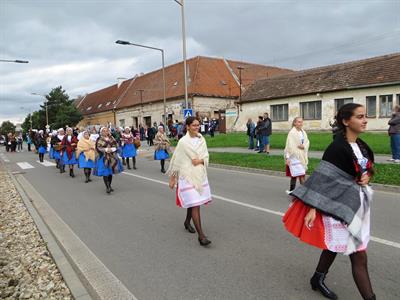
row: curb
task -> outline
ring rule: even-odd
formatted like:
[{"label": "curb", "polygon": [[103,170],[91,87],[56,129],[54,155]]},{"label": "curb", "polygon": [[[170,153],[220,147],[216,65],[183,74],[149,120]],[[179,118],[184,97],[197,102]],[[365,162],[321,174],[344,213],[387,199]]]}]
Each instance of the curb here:
[{"label": "curb", "polygon": [[23,176],[11,174],[14,181],[29,210],[32,216],[35,216],[34,221],[38,226],[39,230],[45,241],[49,243],[49,250],[73,295],[74,299],[81,300],[97,299],[101,300],[118,299],[127,299],[138,300],[123,284],[95,255],[59,216],[50,206],[47,202]]},{"label": "curb", "polygon": [[67,258],[43,220],[32,204],[29,198],[14,174],[13,175],[8,169],[7,172],[10,176],[27,209],[35,224],[41,236],[46,243],[46,245],[53,259],[72,295],[73,299],[80,300],[92,299]]},{"label": "curb", "polygon": [[[260,169],[245,167],[235,166],[231,165],[219,164],[210,163],[209,166],[212,167],[221,169],[232,170],[240,171],[245,172],[256,174],[260,174],[279,177],[286,177],[286,174],[283,172],[270,170]],[[398,193],[400,193],[400,186],[387,185],[383,184],[372,183],[371,185],[374,190],[379,191]]]}]

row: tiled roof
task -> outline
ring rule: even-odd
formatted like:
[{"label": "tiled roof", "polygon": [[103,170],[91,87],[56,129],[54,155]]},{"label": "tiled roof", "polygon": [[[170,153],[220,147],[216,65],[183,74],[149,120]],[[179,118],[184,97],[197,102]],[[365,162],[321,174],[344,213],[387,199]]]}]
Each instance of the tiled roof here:
[{"label": "tiled roof", "polygon": [[117,105],[129,86],[136,78],[133,78],[122,82],[119,88],[117,83],[113,85],[97,91],[87,94],[83,100],[79,103],[78,109],[85,115],[103,112],[111,110]]},{"label": "tiled roof", "polygon": [[[249,86],[255,79],[289,73],[291,70],[248,63],[241,63],[220,58],[214,58],[199,56],[187,60],[188,78],[188,94],[193,95],[209,97],[236,98],[239,96],[238,72],[237,67],[239,64],[245,68],[242,71],[242,82],[244,87]],[[140,94],[139,90],[142,90],[143,103],[157,102],[163,100],[163,91],[162,68],[137,77],[133,81],[129,80],[124,82],[118,90],[114,85],[87,95],[79,107],[83,114],[92,114],[112,109],[112,107],[103,105],[110,100],[120,99],[115,104],[117,109],[129,107],[140,104]],[[166,89],[166,95],[167,99],[184,98],[184,86],[183,63],[182,62],[165,67]],[[88,111],[89,106],[93,107]],[[102,103],[100,108],[97,106]],[[125,89],[126,87],[126,91],[120,92]]]},{"label": "tiled roof", "polygon": [[394,54],[386,55],[362,60],[333,65],[296,72],[267,79],[258,80],[250,87],[246,91],[242,96],[242,102],[248,102],[272,99],[332,91],[358,88],[366,86],[391,84],[400,83],[400,52]]}]

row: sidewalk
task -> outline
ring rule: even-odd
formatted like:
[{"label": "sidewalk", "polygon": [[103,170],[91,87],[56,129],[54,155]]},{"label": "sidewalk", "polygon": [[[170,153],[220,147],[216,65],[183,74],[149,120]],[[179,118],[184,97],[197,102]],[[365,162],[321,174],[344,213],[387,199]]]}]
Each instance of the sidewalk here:
[{"label": "sidewalk", "polygon": [[[265,153],[263,154],[258,154],[256,151],[247,149],[248,148],[232,147],[228,147],[224,148],[208,148],[209,152],[221,152],[238,153],[249,154],[266,155]],[[375,161],[376,163],[389,164],[394,164],[394,163],[387,161],[392,157],[389,155],[375,155]],[[312,158],[316,158],[321,159],[324,152],[320,151],[309,151],[309,157]],[[283,149],[272,149],[270,152],[271,155],[282,155],[283,157]]]}]

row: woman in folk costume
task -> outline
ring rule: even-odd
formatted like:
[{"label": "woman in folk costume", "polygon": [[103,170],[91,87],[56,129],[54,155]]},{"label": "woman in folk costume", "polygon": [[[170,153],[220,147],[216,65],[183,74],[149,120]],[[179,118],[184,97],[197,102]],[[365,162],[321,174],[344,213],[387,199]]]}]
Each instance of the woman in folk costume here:
[{"label": "woman in folk costume", "polygon": [[136,169],[136,158],[137,152],[136,147],[134,144],[134,140],[135,138],[131,132],[130,128],[126,126],[124,131],[121,135],[122,157],[126,162],[127,168],[131,169],[130,165],[129,158],[132,158],[132,165],[133,169]]},{"label": "woman in folk costume", "polygon": [[99,155],[96,161],[94,173],[97,176],[102,176],[105,184],[107,193],[110,194],[110,192],[114,191],[111,186],[113,174],[121,173],[123,169],[122,164],[118,157],[117,152],[118,145],[116,141],[112,136],[109,131],[108,127],[103,127],[100,131],[100,136],[97,140],[96,145],[96,149]]},{"label": "woman in folk costume", "polygon": [[[284,151],[284,154],[286,162],[286,176],[291,177],[290,183],[290,187],[287,192],[288,194],[295,189],[297,178],[299,179],[300,184],[303,184],[305,180],[305,175],[308,165],[308,151],[310,143],[307,134],[303,129],[303,119],[300,117],[296,117],[292,123],[292,128],[289,132],[287,137],[286,144]],[[296,174],[291,174],[291,167],[294,169],[296,166]]]},{"label": "woman in folk costume", "polygon": [[192,219],[198,234],[198,240],[201,246],[208,246],[211,242],[207,238],[203,232],[201,224],[200,211],[200,206],[211,202],[211,193],[207,177],[206,167],[208,166],[209,156],[205,139],[199,132],[200,124],[197,118],[189,116],[186,120],[187,132],[185,136],[179,140],[173,155],[167,173],[170,175],[169,186],[172,190],[177,183],[176,192],[176,202],[178,206],[187,209],[187,215],[184,223],[185,229],[192,233],[196,232],[190,223]]},{"label": "woman in folk costume", "polygon": [[62,161],[61,156],[62,148],[61,144],[64,138],[65,134],[64,135],[64,130],[63,128],[59,128],[56,135],[52,137],[51,142],[53,149],[53,158],[55,159],[56,163],[56,168],[59,168],[61,173],[65,172],[65,167]]},{"label": "woman in folk costume", "polygon": [[74,165],[78,163],[75,156],[75,153],[78,141],[75,135],[73,135],[73,129],[68,127],[66,131],[66,134],[63,139],[61,145],[62,149],[62,153],[63,169],[65,165],[69,165],[69,174],[71,177],[75,177],[74,172]]},{"label": "woman in folk costume", "polygon": [[164,126],[158,126],[158,131],[156,135],[154,140],[155,150],[154,159],[156,160],[160,160],[161,166],[161,171],[162,173],[166,173],[165,168],[165,159],[169,158],[169,154],[168,153],[170,145],[170,142],[164,130]]},{"label": "woman in folk costume", "polygon": [[49,159],[55,159],[54,156],[54,151],[55,151],[53,146],[53,142],[52,142],[55,136],[57,136],[57,132],[58,131],[54,130],[51,132],[51,136],[50,134],[48,138],[49,152]]},{"label": "woman in folk costume", "polygon": [[99,135],[97,131],[95,126],[93,126],[90,133],[90,140],[94,141],[95,143],[99,137]]},{"label": "woman in folk costume", "polygon": [[310,281],[313,290],[318,290],[326,297],[330,299],[337,299],[337,295],[327,287],[324,282],[325,277],[337,254],[342,253],[350,256],[353,278],[363,299],[376,299],[371,284],[368,272],[366,251],[370,236],[370,206],[372,199],[372,190],[368,184],[373,173],[373,167],[374,155],[370,148],[358,136],[365,131],[367,123],[365,108],[361,104],[350,103],[341,107],[337,114],[337,121],[340,131],[326,150],[319,166],[304,184],[298,187],[290,194],[294,196],[294,201],[283,218],[286,229],[301,240],[323,250],[315,272]]},{"label": "woman in folk costume", "polygon": [[47,140],[43,130],[40,130],[37,137],[38,152],[39,156],[39,161],[42,162],[44,161],[44,155],[47,151],[46,152],[47,146]]},{"label": "woman in folk costume", "polygon": [[85,183],[92,181],[90,178],[91,173],[91,169],[93,169],[95,165],[95,142],[91,140],[90,141],[90,136],[88,131],[83,131],[82,134],[81,139],[79,140],[77,145],[76,156],[78,160],[78,167],[84,169],[85,179],[86,177]]}]

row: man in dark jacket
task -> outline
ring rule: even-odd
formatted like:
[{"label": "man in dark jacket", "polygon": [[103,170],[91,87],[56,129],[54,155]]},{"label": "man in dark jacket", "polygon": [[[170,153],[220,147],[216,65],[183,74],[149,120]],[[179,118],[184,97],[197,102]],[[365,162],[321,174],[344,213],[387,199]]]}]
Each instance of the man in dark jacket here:
[{"label": "man in dark jacket", "polygon": [[265,113],[262,121],[263,123],[259,131],[260,135],[261,135],[262,147],[260,146],[259,152],[257,153],[265,153],[269,154],[270,148],[270,144],[269,137],[272,133],[272,122],[270,118],[269,117],[268,113]]},{"label": "man in dark jacket", "polygon": [[388,123],[390,127],[389,128],[388,132],[390,136],[391,141],[391,145],[392,157],[390,160],[396,163],[400,163],[400,106],[396,105],[393,111],[393,112],[392,116]]}]

